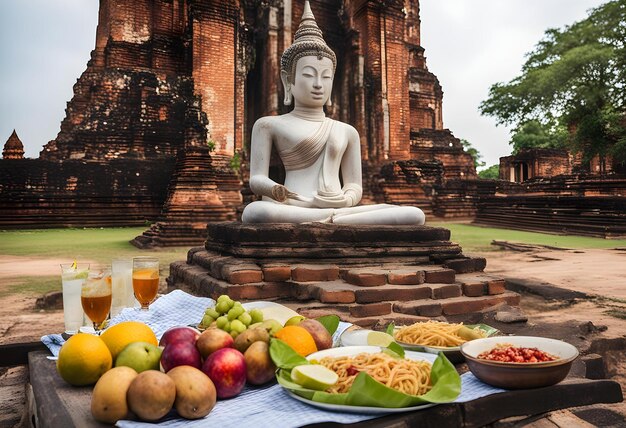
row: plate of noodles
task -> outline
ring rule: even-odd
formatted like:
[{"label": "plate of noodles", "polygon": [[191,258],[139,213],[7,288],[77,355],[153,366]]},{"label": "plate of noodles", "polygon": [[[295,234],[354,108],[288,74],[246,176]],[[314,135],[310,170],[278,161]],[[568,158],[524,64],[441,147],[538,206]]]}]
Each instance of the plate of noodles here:
[{"label": "plate of noodles", "polygon": [[[408,351],[402,356],[376,346],[352,346],[332,348],[314,353],[305,358],[298,355],[281,341],[273,340],[270,346],[270,353],[275,363],[279,368],[276,375],[278,382],[293,397],[310,405],[329,410],[346,412],[378,414],[411,411],[430,407],[436,404],[454,401],[460,392],[461,383],[460,378],[455,368],[443,354],[436,356]],[[300,386],[291,379],[291,369],[302,364],[320,364],[337,373],[339,379],[335,384],[323,391],[310,389]]]},{"label": "plate of noodles", "polygon": [[408,350],[435,353],[444,352],[449,359],[453,362],[463,361],[464,359],[460,351],[460,346],[469,341],[494,336],[500,332],[496,328],[483,324],[465,325],[462,323],[450,323],[432,320],[425,322],[419,322],[406,326],[398,326],[394,328],[393,335],[397,343]]}]

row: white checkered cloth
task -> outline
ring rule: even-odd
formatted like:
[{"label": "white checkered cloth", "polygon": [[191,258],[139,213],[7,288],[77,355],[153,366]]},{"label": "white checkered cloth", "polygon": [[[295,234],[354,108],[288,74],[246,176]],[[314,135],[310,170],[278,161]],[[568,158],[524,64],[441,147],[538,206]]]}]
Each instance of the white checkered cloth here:
[{"label": "white checkered cloth", "polygon": [[[123,428],[133,428],[155,426],[172,428],[217,426],[221,428],[249,426],[257,428],[270,427],[288,428],[323,422],[352,423],[374,418],[381,415],[346,413],[329,411],[308,405],[293,398],[277,383],[266,387],[253,387],[247,386],[241,394],[234,398],[218,401],[211,413],[204,418],[196,420],[186,420],[179,417],[173,410],[156,424],[125,420],[118,421],[117,426]],[[159,338],[169,328],[173,326],[195,324],[200,321],[206,308],[215,305],[214,299],[191,296],[180,290],[176,290],[156,300],[147,312],[132,308],[126,308],[109,322],[111,326],[124,321],[138,320],[148,324]],[[462,392],[455,402],[464,402],[505,391],[482,383],[469,372],[461,376],[462,382]],[[55,356],[64,342],[61,335],[42,336],[42,340]],[[334,336],[335,344],[342,332],[352,324],[342,322]],[[424,353],[420,355],[432,363],[435,359],[436,355]]]}]

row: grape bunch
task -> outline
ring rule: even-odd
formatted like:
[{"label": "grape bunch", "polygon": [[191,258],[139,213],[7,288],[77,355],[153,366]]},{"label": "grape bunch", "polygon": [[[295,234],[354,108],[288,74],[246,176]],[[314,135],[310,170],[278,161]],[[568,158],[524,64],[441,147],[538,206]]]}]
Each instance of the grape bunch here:
[{"label": "grape bunch", "polygon": [[253,309],[247,312],[240,302],[232,300],[228,295],[221,295],[218,298],[214,307],[207,308],[201,321],[199,327],[205,329],[214,326],[231,334],[234,339],[243,332],[250,326],[263,321],[263,313],[258,309]]}]

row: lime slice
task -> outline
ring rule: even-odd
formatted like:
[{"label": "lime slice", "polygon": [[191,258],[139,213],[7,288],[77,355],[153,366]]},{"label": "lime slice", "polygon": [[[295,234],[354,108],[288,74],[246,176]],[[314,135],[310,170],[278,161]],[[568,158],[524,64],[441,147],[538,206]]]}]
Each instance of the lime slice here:
[{"label": "lime slice", "polygon": [[88,272],[86,271],[81,271],[83,272],[78,272],[74,277],[74,279],[86,279],[88,276]]},{"label": "lime slice", "polygon": [[306,388],[322,391],[334,385],[338,380],[338,375],[333,371],[321,365],[313,364],[308,365],[304,364],[295,367],[291,372],[292,381]]},{"label": "lime slice", "polygon": [[394,338],[390,335],[386,333],[377,331],[370,331],[367,336],[367,345],[373,346],[388,347],[390,343],[394,342]]}]

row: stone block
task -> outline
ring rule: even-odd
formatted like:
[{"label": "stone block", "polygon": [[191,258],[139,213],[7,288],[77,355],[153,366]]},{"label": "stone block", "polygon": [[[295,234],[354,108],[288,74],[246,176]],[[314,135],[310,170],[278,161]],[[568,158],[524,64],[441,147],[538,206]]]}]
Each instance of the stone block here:
[{"label": "stone block", "polygon": [[462,295],[461,286],[457,284],[428,284],[428,286],[432,291],[432,299],[446,299],[451,298],[458,297]]},{"label": "stone block", "polygon": [[422,316],[427,317],[436,317],[442,315],[442,304],[439,302],[434,302],[431,300],[425,300],[427,301],[409,302],[400,302],[394,303],[393,308],[394,312],[399,312],[405,314]]},{"label": "stone block", "polygon": [[385,272],[379,270],[365,269],[350,269],[343,275],[343,279],[347,282],[351,284],[363,287],[372,287],[379,286],[383,285],[387,283],[387,276]]},{"label": "stone block", "polygon": [[200,266],[208,270],[212,269],[211,268],[211,260],[219,256],[219,254],[213,252],[203,251],[197,251],[191,256],[193,264]]},{"label": "stone block", "polygon": [[260,269],[255,270],[249,269],[238,270],[232,271],[227,274],[225,279],[232,284],[237,284],[258,283],[263,280],[262,273]]},{"label": "stone block", "polygon": [[35,305],[37,309],[63,309],[63,298],[62,291],[51,291],[38,298]]},{"label": "stone block", "polygon": [[356,299],[355,296],[355,288],[357,287],[345,283],[341,281],[323,281],[325,282],[309,283],[296,283],[292,282],[289,284],[294,284],[298,299],[303,300],[308,300],[313,299],[323,303],[354,303]]},{"label": "stone block", "polygon": [[425,276],[425,283],[442,283],[451,284],[455,282],[455,277],[456,273],[453,269],[449,269],[437,267],[433,268],[424,268]]},{"label": "stone block", "polygon": [[506,303],[512,306],[519,306],[520,296],[516,293],[510,292],[506,292],[498,296],[469,297],[465,296],[444,300],[442,302],[443,315],[454,315],[465,314],[482,311],[484,309],[493,307],[497,305]]},{"label": "stone block", "polygon": [[506,290],[505,280],[503,279],[498,279],[496,280],[491,280],[487,282],[486,287],[486,294],[492,295],[496,295],[503,294]]},{"label": "stone block", "polygon": [[422,286],[412,287],[389,285],[378,287],[366,287],[360,288],[354,291],[357,303],[369,303],[385,301],[408,301],[424,299],[430,299],[432,291],[429,287]]},{"label": "stone block", "polygon": [[326,264],[320,265],[312,265],[297,265],[292,267],[291,274],[291,278],[295,281],[303,282],[320,281],[334,281],[338,279],[339,275],[339,267],[335,265],[330,265]]},{"label": "stone block", "polygon": [[387,275],[387,280],[389,284],[398,285],[416,285],[421,284],[425,282],[425,272],[421,270],[411,271],[397,271],[393,270],[395,271],[390,271]]},{"label": "stone block", "polygon": [[384,315],[391,313],[392,308],[392,304],[389,302],[380,302],[382,303],[363,304],[355,305],[349,307],[350,314],[355,317],[359,318],[363,318]]},{"label": "stone block", "polygon": [[464,296],[473,297],[478,297],[483,295],[485,290],[485,284],[482,282],[466,282],[462,284],[462,288]]},{"label": "stone block", "polygon": [[449,260],[445,261],[444,266],[448,268],[454,269],[456,273],[463,274],[461,273],[475,272],[479,272],[483,271],[486,266],[486,259],[481,257],[475,258],[471,258],[461,258]]},{"label": "stone block", "polygon": [[287,265],[262,265],[263,279],[265,281],[274,282],[283,281],[287,281],[291,279],[291,266]]}]

